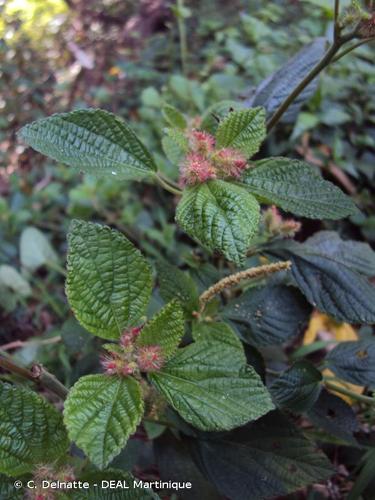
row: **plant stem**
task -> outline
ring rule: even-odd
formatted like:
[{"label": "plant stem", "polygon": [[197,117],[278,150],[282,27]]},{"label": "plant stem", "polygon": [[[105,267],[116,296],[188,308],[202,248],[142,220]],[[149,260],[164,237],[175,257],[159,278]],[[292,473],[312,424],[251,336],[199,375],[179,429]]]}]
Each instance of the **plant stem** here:
[{"label": "plant stem", "polygon": [[156,174],[155,177],[156,178],[158,183],[166,190],[173,194],[180,196],[181,196],[182,192],[181,190],[174,187],[170,184],[169,185],[169,181],[160,176],[160,174]]},{"label": "plant stem", "polygon": [[365,404],[375,406],[375,398],[356,393],[350,390],[332,383],[330,382],[325,378],[324,379],[324,383],[326,387],[332,391],[340,393]]},{"label": "plant stem", "polygon": [[231,275],[224,278],[219,281],[206,290],[199,298],[200,312],[203,311],[207,303],[211,301],[214,296],[220,293],[225,289],[238,285],[240,281],[263,277],[267,276],[276,272],[290,269],[291,265],[291,261],[284,261],[265,265],[251,268]]},{"label": "plant stem", "polygon": [[334,39],[337,40],[339,36],[340,31],[340,27],[338,21],[340,5],[340,0],[335,0],[334,11]]},{"label": "plant stem", "polygon": [[187,42],[186,27],[183,13],[185,8],[184,5],[183,0],[177,0],[177,13],[176,11],[179,36],[180,52],[181,64],[183,73],[186,77],[187,73],[187,56],[188,52],[187,47]]},{"label": "plant stem", "polygon": [[352,45],[346,49],[337,54],[332,60],[331,62],[335,62],[337,61],[358,47],[366,43],[370,42],[375,41],[375,37],[369,37],[363,39]]},{"label": "plant stem", "polygon": [[12,361],[1,355],[0,356],[0,366],[4,369],[42,386],[47,389],[48,389],[64,400],[68,393],[67,388],[55,377],[50,373],[40,364],[36,364],[29,370],[16,364]]}]

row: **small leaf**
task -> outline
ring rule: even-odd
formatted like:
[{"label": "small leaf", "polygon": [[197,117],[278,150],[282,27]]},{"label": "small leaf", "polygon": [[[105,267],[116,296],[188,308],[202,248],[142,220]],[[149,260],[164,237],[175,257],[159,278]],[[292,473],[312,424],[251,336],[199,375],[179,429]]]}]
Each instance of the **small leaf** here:
[{"label": "small leaf", "polygon": [[118,454],[125,445],[130,435],[134,433],[143,415],[143,404],[141,387],[137,381],[130,377],[123,377],[100,375],[89,375],[83,377],[73,386],[65,403],[64,420],[67,427],[70,439],[76,443],[87,455],[94,464],[100,468],[104,467]]},{"label": "small leaf", "polygon": [[20,259],[23,266],[31,271],[34,271],[40,267],[49,263],[56,263],[58,259],[57,255],[46,237],[39,229],[33,227],[29,227],[24,229],[21,235],[20,242]]},{"label": "small leaf", "polygon": [[369,277],[375,276],[375,253],[371,248],[368,243],[348,240],[342,240],[336,231],[319,231],[305,241],[305,244],[309,246],[313,252],[321,253],[346,266],[359,273]]},{"label": "small leaf", "polygon": [[[90,487],[87,489],[82,489],[74,491],[74,500],[156,500],[161,498],[157,494],[141,486],[136,486],[137,482],[142,483],[142,481],[135,478],[129,472],[125,472],[121,470],[109,468],[104,471],[97,471],[85,474],[79,477],[80,481],[89,483]],[[126,485],[126,488],[122,487],[115,488],[102,486],[102,484],[106,485],[114,484],[110,482],[114,480],[116,484]]]},{"label": "small leaf", "polygon": [[260,198],[263,202],[276,204],[284,210],[298,215],[315,219],[340,219],[356,212],[356,207],[352,200],[333,184],[323,179],[314,168],[303,161],[280,157],[275,157],[256,162],[256,167],[245,171],[242,181],[248,188],[251,193]]},{"label": "small leaf", "polygon": [[137,339],[137,345],[141,346],[156,345],[160,346],[165,358],[168,359],[174,354],[184,334],[184,318],[182,309],[178,301],[174,300],[168,304],[155,316],[145,325]]},{"label": "small leaf", "polygon": [[172,106],[168,104],[165,104],[162,110],[164,117],[167,121],[172,127],[176,127],[183,130],[187,127],[187,123],[185,118],[184,116],[179,110]]},{"label": "small leaf", "polygon": [[265,112],[263,108],[260,107],[256,108],[230,112],[220,123],[217,129],[216,135],[217,147],[229,147],[237,149],[241,151],[249,157],[253,156],[259,149],[266,135],[265,118]]},{"label": "small leaf", "polygon": [[288,409],[297,412],[305,411],[313,405],[319,396],[321,387],[322,374],[312,364],[307,361],[298,361],[273,381],[270,387],[270,391],[277,406],[283,409]]},{"label": "small leaf", "polygon": [[329,368],[338,376],[344,380],[362,386],[367,385],[375,388],[375,338],[365,338],[358,341],[341,342],[327,355],[326,360]]},{"label": "small leaf", "polygon": [[325,255],[311,252],[309,246],[290,241],[282,244],[278,244],[278,248],[272,249],[271,253],[292,260],[291,274],[297,285],[310,303],[319,310],[328,314],[340,321],[351,323],[359,323],[370,324],[375,323],[375,287],[361,275],[353,271],[348,267]]},{"label": "small leaf", "polygon": [[176,219],[179,225],[192,237],[197,239],[211,251],[218,250],[228,259],[240,265],[243,261],[252,239],[257,232],[259,220],[259,206],[255,198],[239,186],[222,181],[217,180],[198,185],[184,190],[183,196],[177,208]]},{"label": "small leaf", "polygon": [[16,293],[18,295],[25,298],[31,295],[32,292],[29,284],[21,274],[14,268],[5,264],[0,266],[0,288],[5,287]]},{"label": "small leaf", "polygon": [[118,339],[125,327],[136,323],[144,313],[151,294],[151,269],[139,251],[120,232],[112,230],[108,227],[82,221],[74,220],[71,224],[70,231],[68,235],[69,251],[68,256],[68,275],[66,288],[68,299],[77,319],[88,331],[105,339]]},{"label": "small leaf", "polygon": [[270,396],[254,369],[246,364],[245,356],[240,342],[234,332],[230,335],[222,335],[222,331],[211,330],[205,337],[183,349],[179,350],[175,356],[161,370],[150,375],[150,379],[171,405],[187,422],[199,429],[212,431],[233,429],[251,420],[255,420],[269,411],[273,408]]},{"label": "small leaf", "polygon": [[32,472],[38,463],[48,464],[58,459],[67,452],[69,443],[63,424],[62,415],[48,402],[32,391],[18,386],[12,386],[8,384],[0,383],[0,472],[15,477]]},{"label": "small leaf", "polygon": [[198,309],[198,291],[195,283],[190,274],[181,270],[175,266],[171,265],[166,262],[159,261],[156,265],[161,297],[167,302],[175,298],[180,302],[183,309],[189,315],[193,311]]},{"label": "small leaf", "polygon": [[189,440],[192,444],[194,454],[205,475],[216,487],[222,495],[233,500],[241,500],[245,499],[258,500],[284,496],[310,484],[326,480],[334,473],[334,469],[324,454],[316,449],[313,443],[306,439],[300,431],[279,411],[274,411],[255,422],[226,434],[217,436],[210,434],[206,434],[205,438],[198,441]]},{"label": "small leaf", "polygon": [[312,308],[297,289],[283,285],[268,284],[264,287],[250,288],[238,298],[232,301],[223,309],[223,317],[238,324],[242,337],[255,346],[277,345],[293,339],[301,333],[308,320]]},{"label": "small leaf", "polygon": [[237,344],[239,349],[241,345],[239,340],[234,341],[234,333],[230,326],[224,323],[215,323],[213,322],[207,323],[200,322],[193,325],[192,334],[194,341],[203,340],[208,338],[212,338],[213,335],[220,339],[228,336],[232,338],[234,345]]},{"label": "small leaf", "polygon": [[55,160],[95,175],[115,175],[122,179],[139,179],[152,174],[157,169],[149,152],[126,123],[111,113],[100,109],[83,109],[67,113],[57,114],[36,121],[23,127],[18,135],[37,151],[50,157]]},{"label": "small leaf", "polygon": [[230,112],[237,111],[243,108],[243,104],[235,101],[225,100],[226,101],[221,101],[212,105],[207,109],[202,117],[202,121],[200,127],[203,130],[215,136],[219,124]]}]

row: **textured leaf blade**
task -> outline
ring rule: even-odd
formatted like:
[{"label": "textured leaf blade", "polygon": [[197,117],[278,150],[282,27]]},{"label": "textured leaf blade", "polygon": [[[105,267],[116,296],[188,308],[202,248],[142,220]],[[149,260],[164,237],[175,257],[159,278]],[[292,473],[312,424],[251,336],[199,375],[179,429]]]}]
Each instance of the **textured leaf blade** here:
[{"label": "textured leaf blade", "polygon": [[375,388],[375,338],[366,338],[358,341],[353,341],[343,342],[339,344],[327,355],[326,360],[329,368],[342,379],[354,384],[362,386],[365,385]]},{"label": "textured leaf blade", "polygon": [[69,249],[68,258],[68,275],[66,289],[69,302],[78,320],[89,332],[107,339],[117,339],[125,327],[136,322],[144,313],[151,294],[151,269],[139,251],[122,234],[107,227],[96,224],[76,220],[72,222],[68,236]]},{"label": "textured leaf blade", "polygon": [[152,174],[157,169],[149,152],[126,123],[111,113],[100,109],[83,109],[67,113],[57,114],[36,121],[23,127],[19,133],[20,137],[36,150],[56,160],[91,174],[100,175],[115,175],[123,179],[138,179]]},{"label": "textured leaf blade", "polygon": [[223,336],[221,330],[216,331],[210,330],[205,337],[178,352],[161,371],[151,374],[150,379],[159,391],[163,394],[174,409],[188,422],[199,429],[212,431],[233,429],[251,420],[255,420],[269,411],[273,408],[270,396],[254,369],[246,364],[245,356],[240,342],[234,333]]},{"label": "textured leaf blade", "polygon": [[251,109],[235,111],[230,112],[219,124],[216,134],[217,147],[229,147],[237,149],[241,151],[249,157],[253,156],[259,149],[266,135],[265,116],[265,112],[263,108],[260,107]]},{"label": "textured leaf blade", "polygon": [[299,361],[280,375],[278,378],[274,380],[270,387],[270,391],[277,406],[283,409],[288,409],[297,412],[307,411],[316,401],[320,394],[322,377],[320,372],[308,361]]},{"label": "textured leaf blade", "polygon": [[168,304],[144,326],[137,340],[137,345],[141,346],[156,345],[160,346],[165,357],[165,359],[169,359],[175,352],[184,334],[184,317],[182,309],[178,301],[174,300]]},{"label": "textured leaf blade", "polygon": [[50,404],[41,397],[28,389],[1,383],[0,388],[0,472],[15,477],[32,472],[38,463],[48,463],[58,459],[67,452],[69,444],[63,423],[62,415]]},{"label": "textured leaf blade", "polygon": [[319,310],[326,313],[339,320],[350,323],[361,323],[370,324],[375,323],[375,287],[364,277],[342,264],[323,254],[312,253],[308,246],[294,242],[288,242],[271,251],[276,255],[288,258],[292,261],[291,273],[297,285],[310,303]]},{"label": "textured leaf blade", "polygon": [[[316,39],[310,44],[302,48],[299,52],[286,62],[283,66],[260,83],[251,97],[243,104],[247,106],[264,106],[269,116],[276,111],[294,88],[299,84],[312,68],[322,57],[324,53],[326,44],[326,39],[322,37]],[[302,104],[311,98],[317,89],[318,83],[318,79],[314,79],[294,101],[282,117],[282,121],[290,123],[294,121]]]},{"label": "textured leaf blade", "polygon": [[186,189],[177,208],[176,219],[179,225],[192,237],[198,240],[211,251],[218,250],[225,255],[227,259],[239,264],[243,262],[248,248],[252,239],[257,232],[259,220],[259,205],[255,198],[240,187],[223,181],[211,181],[195,187]]},{"label": "textured leaf blade", "polygon": [[219,124],[230,112],[239,110],[244,108],[243,104],[239,102],[235,101],[228,100],[224,100],[214,104],[209,107],[202,116],[201,129],[206,131],[213,135],[215,135]]},{"label": "textured leaf blade", "polygon": [[326,480],[334,473],[334,469],[324,454],[316,449],[313,443],[306,439],[298,429],[280,412],[276,411],[270,413],[253,423],[224,435],[213,437],[206,435],[206,439],[201,439],[193,445],[197,456],[197,460],[206,476],[213,482],[221,494],[233,500],[241,500],[245,499],[258,500],[286,495],[310,484]]},{"label": "textured leaf blade", "polygon": [[198,300],[199,296],[197,287],[194,281],[189,274],[166,262],[159,261],[156,265],[161,297],[167,302],[173,299],[178,299],[187,315],[198,308]]},{"label": "textured leaf blade", "polygon": [[301,333],[308,320],[312,308],[297,289],[283,285],[276,285],[270,284],[266,286],[249,289],[238,298],[232,301],[224,308],[222,313],[225,318],[233,322],[238,326],[242,336],[249,342],[257,346],[278,345],[290,340]]},{"label": "textured leaf blade", "polygon": [[338,187],[322,178],[312,167],[303,161],[280,157],[275,157],[256,162],[256,167],[245,171],[242,181],[252,193],[263,201],[278,205],[284,210],[298,215],[315,219],[337,219],[345,217],[356,212],[356,207],[350,197],[346,196]]},{"label": "textured leaf blade", "polygon": [[65,403],[64,412],[64,420],[67,427],[70,439],[75,442],[87,455],[94,464],[100,468],[105,467],[121,450],[125,445],[130,435],[134,433],[142,417],[144,408],[141,388],[138,382],[133,378],[102,375],[89,375],[80,378],[78,382],[73,386]]}]

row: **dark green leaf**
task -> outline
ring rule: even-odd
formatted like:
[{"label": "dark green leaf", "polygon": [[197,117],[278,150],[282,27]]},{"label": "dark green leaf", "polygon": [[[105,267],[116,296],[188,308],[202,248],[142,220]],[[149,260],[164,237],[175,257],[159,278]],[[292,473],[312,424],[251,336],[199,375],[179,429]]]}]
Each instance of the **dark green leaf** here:
[{"label": "dark green leaf", "polygon": [[20,137],[36,150],[58,161],[92,174],[101,175],[115,175],[122,179],[139,179],[152,174],[157,169],[149,152],[126,123],[111,113],[100,109],[83,109],[67,113],[57,114],[36,121],[23,127],[20,132]]},{"label": "dark green leaf", "polygon": [[322,178],[315,168],[302,161],[279,157],[266,159],[256,162],[256,166],[245,171],[242,181],[247,187],[251,193],[260,198],[263,202],[275,204],[285,210],[301,216],[317,219],[340,219],[356,212],[356,208],[351,198],[345,195],[338,187]]}]

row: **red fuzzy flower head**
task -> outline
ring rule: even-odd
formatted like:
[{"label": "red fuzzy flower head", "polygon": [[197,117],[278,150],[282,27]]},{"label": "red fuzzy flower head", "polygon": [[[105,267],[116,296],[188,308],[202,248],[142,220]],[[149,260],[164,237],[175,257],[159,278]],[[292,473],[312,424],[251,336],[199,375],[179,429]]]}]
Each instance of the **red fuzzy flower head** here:
[{"label": "red fuzzy flower head", "polygon": [[216,172],[215,168],[210,161],[200,154],[198,153],[189,153],[186,157],[182,166],[181,173],[181,179],[180,181],[183,186],[188,185],[193,185],[198,183],[202,183],[211,179],[216,179]]},{"label": "red fuzzy flower head", "polygon": [[221,176],[239,178],[244,170],[247,169],[248,165],[246,158],[241,152],[230,148],[225,148],[218,151],[213,157],[213,161]]},{"label": "red fuzzy flower head", "polygon": [[286,237],[292,237],[299,231],[301,227],[301,223],[292,219],[283,219],[279,211],[275,206],[271,206],[270,208],[265,211],[263,215],[263,219],[266,229],[270,234],[275,236],[280,235]]},{"label": "red fuzzy flower head", "polygon": [[126,329],[122,334],[120,340],[120,345],[123,347],[127,347],[133,344],[135,340],[140,333],[143,327],[143,324],[142,326]]},{"label": "red fuzzy flower head", "polygon": [[160,370],[165,363],[165,359],[160,346],[156,345],[152,345],[150,346],[144,346],[139,348],[137,352],[137,363],[139,368],[141,372],[151,372]]},{"label": "red fuzzy flower head", "polygon": [[106,355],[101,358],[101,364],[103,368],[106,375],[115,375],[128,376],[134,374],[137,370],[137,365],[132,359],[128,359],[116,353],[111,353],[111,355]]},{"label": "red fuzzy flower head", "polygon": [[195,152],[203,155],[207,155],[214,150],[215,144],[215,138],[211,135],[203,131],[197,130],[193,130],[189,135],[189,145],[191,150]]}]

